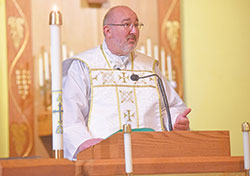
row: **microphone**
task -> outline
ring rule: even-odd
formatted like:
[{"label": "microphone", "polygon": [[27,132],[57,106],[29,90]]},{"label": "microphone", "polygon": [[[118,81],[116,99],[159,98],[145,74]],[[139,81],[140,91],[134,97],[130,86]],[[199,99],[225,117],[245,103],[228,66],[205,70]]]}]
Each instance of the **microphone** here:
[{"label": "microphone", "polygon": [[134,81],[138,81],[140,78],[138,75],[134,74],[133,73],[130,77],[131,80]]},{"label": "microphone", "polygon": [[167,112],[168,118],[168,123],[169,131],[172,131],[173,130],[172,126],[171,113],[170,115],[169,105],[167,99],[167,98],[163,84],[161,78],[160,79],[159,75],[155,74],[152,74],[140,77],[140,76],[136,74],[132,74],[130,77],[131,80],[134,81],[138,81],[139,79],[143,79],[149,77],[156,76],[158,81],[158,83],[163,99],[165,107]]}]

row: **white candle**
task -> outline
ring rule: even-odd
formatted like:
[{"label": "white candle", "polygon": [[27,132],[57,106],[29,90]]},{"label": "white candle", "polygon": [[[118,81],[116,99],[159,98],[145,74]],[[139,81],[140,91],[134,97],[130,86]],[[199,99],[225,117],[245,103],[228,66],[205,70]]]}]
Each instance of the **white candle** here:
[{"label": "white candle", "polygon": [[243,139],[244,156],[244,168],[245,170],[249,170],[250,168],[250,155],[249,138],[250,124],[248,122],[244,122],[242,125]]},{"label": "white candle", "polygon": [[170,81],[174,80],[172,78],[172,64],[171,57],[169,54],[167,57],[167,61],[168,75],[168,80]]},{"label": "white candle", "polygon": [[249,132],[243,132],[243,138],[244,154],[244,167],[246,170],[250,169],[250,156],[249,149],[250,151],[249,142]]},{"label": "white candle", "polygon": [[158,45],[154,45],[154,59],[159,60],[159,54],[158,51],[159,53]]},{"label": "white candle", "polygon": [[166,76],[165,63],[165,52],[163,48],[161,50],[161,69],[163,76]]},{"label": "white candle", "polygon": [[142,45],[140,48],[140,52],[144,54],[145,54],[145,47]]},{"label": "white candle", "polygon": [[69,53],[69,57],[75,56],[74,55],[74,51],[71,50]]},{"label": "white candle", "polygon": [[39,56],[39,83],[40,87],[44,86],[44,82],[43,71],[43,60],[41,56]]},{"label": "white candle", "polygon": [[52,11],[50,14],[50,23],[49,21],[50,26],[51,50],[51,73],[52,101],[52,122],[53,130],[52,134],[53,140],[53,151],[54,149],[56,153],[56,155],[58,150],[63,150],[63,143],[62,112],[62,68],[61,47],[61,31],[60,26],[62,25],[62,21],[61,14],[59,11]]},{"label": "white candle", "polygon": [[129,124],[127,124],[123,126],[124,138],[124,146],[125,162],[125,169],[126,173],[132,173],[133,171],[132,156],[132,152],[131,135],[131,125]]},{"label": "white candle", "polygon": [[49,80],[49,71],[50,73],[49,64],[49,59],[48,52],[45,51],[44,54],[44,59],[45,73],[45,80]]},{"label": "white candle", "polygon": [[62,56],[63,60],[66,60],[67,58],[67,49],[65,44],[63,44],[62,47]]},{"label": "white candle", "polygon": [[147,41],[147,54],[148,56],[152,56],[152,52],[151,43],[151,39],[148,38]]}]

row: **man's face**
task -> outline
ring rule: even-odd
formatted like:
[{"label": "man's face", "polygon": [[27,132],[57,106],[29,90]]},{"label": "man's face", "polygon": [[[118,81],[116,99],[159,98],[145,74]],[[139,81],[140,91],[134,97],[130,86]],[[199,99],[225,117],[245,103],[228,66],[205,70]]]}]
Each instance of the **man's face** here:
[{"label": "man's face", "polygon": [[136,46],[139,38],[139,27],[138,25],[139,21],[136,14],[130,9],[128,8],[119,8],[121,9],[116,9],[116,11],[114,12],[109,24],[124,24],[124,26],[112,25],[107,25],[110,29],[110,35],[109,35],[105,37],[108,38],[109,42],[109,48],[114,54],[121,55],[126,55],[132,51]]}]

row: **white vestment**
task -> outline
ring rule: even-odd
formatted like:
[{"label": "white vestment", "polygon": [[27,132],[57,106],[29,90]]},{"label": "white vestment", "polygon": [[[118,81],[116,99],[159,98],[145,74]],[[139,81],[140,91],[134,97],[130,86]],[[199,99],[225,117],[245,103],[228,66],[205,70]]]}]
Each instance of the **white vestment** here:
[{"label": "white vestment", "polygon": [[92,138],[106,138],[115,132],[121,129],[123,124],[130,123],[133,128],[151,128],[157,131],[164,131],[168,125],[167,115],[165,109],[158,86],[156,77],[152,77],[141,79],[136,82],[131,80],[130,77],[133,73],[142,76],[157,73],[163,80],[170,108],[173,125],[178,115],[187,108],[172,87],[170,87],[156,65],[156,61],[149,57],[139,52],[132,52],[127,56],[117,56],[111,53],[104,42],[101,46],[95,48],[82,53],[63,62],[63,106],[64,146],[64,156],[70,160],[75,159],[75,155],[80,144],[85,141]]}]

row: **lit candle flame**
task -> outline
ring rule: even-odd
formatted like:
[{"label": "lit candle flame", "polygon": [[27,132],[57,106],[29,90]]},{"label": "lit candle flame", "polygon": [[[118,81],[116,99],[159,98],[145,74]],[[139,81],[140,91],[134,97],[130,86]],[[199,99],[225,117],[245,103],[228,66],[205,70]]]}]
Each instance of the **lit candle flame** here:
[{"label": "lit candle flame", "polygon": [[53,11],[57,12],[58,10],[57,6],[55,4],[53,7]]}]

